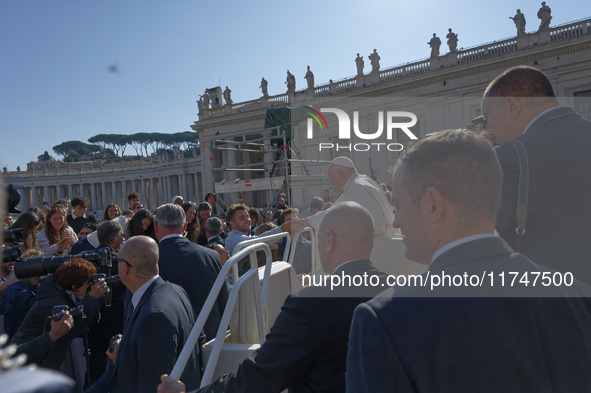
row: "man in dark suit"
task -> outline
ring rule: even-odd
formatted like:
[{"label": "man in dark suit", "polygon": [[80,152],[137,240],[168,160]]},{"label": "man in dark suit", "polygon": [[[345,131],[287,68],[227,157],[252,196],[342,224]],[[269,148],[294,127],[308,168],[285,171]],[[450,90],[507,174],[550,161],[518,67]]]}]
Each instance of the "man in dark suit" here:
[{"label": "man in dark suit", "polygon": [[587,287],[579,281],[571,287],[544,286],[542,278],[534,285],[534,277],[555,277],[522,255],[514,252],[503,240],[494,236],[494,226],[501,199],[501,169],[491,145],[485,138],[467,131],[446,131],[421,140],[401,160],[393,178],[393,200],[396,207],[394,226],[402,230],[407,258],[430,266],[429,271],[403,287],[394,287],[356,309],[351,329],[347,366],[347,392],[361,393],[393,391],[400,392],[582,392],[591,390],[591,314],[588,300],[576,286]]},{"label": "man in dark suit", "polygon": [[86,211],[90,203],[90,201],[86,198],[77,196],[72,199],[71,203],[73,208],[72,213],[67,215],[67,221],[69,226],[73,229],[76,234],[80,232],[84,224],[92,222],[93,223],[98,223],[97,218],[91,213]]},{"label": "man in dark suit", "polygon": [[[319,250],[322,266],[325,272],[331,275],[327,281],[317,280],[297,294],[288,296],[266,340],[253,357],[242,361],[236,373],[222,377],[198,392],[280,392],[289,387],[292,393],[308,392],[343,392],[345,388],[345,367],[349,329],[353,311],[356,306],[376,295],[385,288],[385,274],[376,269],[369,260],[373,246],[374,225],[370,213],[362,206],[354,202],[343,202],[330,209],[322,222],[319,233]],[[168,377],[163,377],[163,385],[158,392],[165,392],[176,384]],[[357,286],[351,283],[364,277],[367,283]]]},{"label": "man in dark suit", "polygon": [[223,222],[217,217],[209,217],[205,223],[204,227],[207,240],[206,247],[213,249],[213,245],[218,244],[225,247],[225,241],[221,238],[220,234],[222,230]]},{"label": "man in dark suit", "polygon": [[[182,236],[186,228],[186,219],[184,210],[178,205],[170,204],[164,204],[157,209],[154,218],[155,232],[158,240],[160,257],[159,261],[160,273],[163,279],[179,285],[184,288],[188,295],[194,310],[198,316],[221,269],[221,262],[218,253],[214,251],[191,242],[186,238]],[[204,331],[208,339],[214,338],[227,302],[228,295],[227,291],[223,289],[218,296],[217,301],[205,325]]]},{"label": "man in dark suit", "polygon": [[[118,256],[119,273],[122,282],[132,294],[131,304],[123,331],[123,336],[116,352],[116,356],[112,354],[114,362],[103,376],[89,391],[107,391],[103,386],[107,386],[110,393],[134,393],[155,392],[159,382],[159,375],[172,370],[179,354],[185,343],[195,321],[195,316],[185,291],[177,285],[166,282],[158,275],[158,246],[154,240],[146,236],[136,236],[129,239],[122,247]],[[183,374],[190,390],[198,387],[200,380],[199,366],[197,355],[200,348],[196,347],[189,360]]]},{"label": "man in dark suit", "polygon": [[573,272],[577,277],[591,284],[591,241],[591,205],[588,200],[591,190],[591,122],[582,118],[570,107],[559,107],[551,83],[543,73],[535,68],[522,66],[510,69],[493,80],[486,90],[482,102],[482,113],[486,120],[486,126],[492,137],[503,172],[502,202],[496,225],[498,233],[515,249],[517,238],[516,231],[517,225],[516,214],[520,181],[520,167],[516,149],[510,141],[524,145],[529,163],[529,180],[527,220],[519,251],[535,262],[563,272]]}]

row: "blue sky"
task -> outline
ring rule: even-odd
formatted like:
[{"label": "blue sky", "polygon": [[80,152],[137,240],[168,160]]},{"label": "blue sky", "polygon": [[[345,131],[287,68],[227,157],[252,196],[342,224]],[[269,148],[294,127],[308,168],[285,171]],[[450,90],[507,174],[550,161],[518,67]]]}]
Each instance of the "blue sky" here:
[{"label": "blue sky", "polygon": [[[509,17],[515,14],[515,2],[504,0],[483,2],[418,0],[402,2],[393,0],[283,1],[111,0],[3,0],[0,4],[0,123],[2,127],[0,165],[15,171],[17,164],[23,168],[47,149],[53,156],[52,147],[67,140],[86,140],[99,133],[175,132],[187,131],[197,118],[197,100],[206,87],[229,86],[235,103],[260,97],[259,82],[265,76],[271,96],[285,92],[285,76],[288,69],[295,75],[298,89],[304,87],[306,66],[310,64],[317,84],[352,76],[356,71],[354,59],[357,52],[364,56],[367,71],[370,66],[366,56],[376,48],[380,54],[382,69],[428,57],[430,50],[427,43],[434,32],[443,40],[442,52],[446,52],[445,35],[450,26],[459,36],[458,47],[470,47],[515,35],[515,27]],[[591,16],[591,8],[586,0],[547,3],[552,9],[552,26]],[[518,4],[527,19],[527,32],[536,30],[539,22],[535,15],[541,2],[528,0]],[[108,67],[115,64],[119,73],[109,73]]]}]

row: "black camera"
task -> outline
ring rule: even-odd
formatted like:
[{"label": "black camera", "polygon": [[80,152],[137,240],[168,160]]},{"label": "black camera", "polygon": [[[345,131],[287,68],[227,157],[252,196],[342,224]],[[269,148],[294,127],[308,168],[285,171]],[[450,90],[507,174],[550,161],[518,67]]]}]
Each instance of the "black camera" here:
[{"label": "black camera", "polygon": [[106,279],[106,277],[107,277],[105,273],[96,273],[98,274],[94,274],[91,279],[93,285],[97,283],[100,279]]},{"label": "black camera", "polygon": [[24,278],[41,276],[53,273],[57,270],[62,263],[71,258],[81,258],[90,261],[97,267],[97,271],[103,273],[109,273],[113,263],[117,263],[117,254],[106,247],[93,252],[82,253],[77,255],[40,257],[35,257],[22,259],[18,259],[14,266],[14,270],[16,277],[20,279]]},{"label": "black camera", "polygon": [[116,276],[112,276],[105,279],[106,284],[110,287],[117,286],[121,285],[122,283],[119,275],[114,275]]},{"label": "black camera", "polygon": [[91,279],[93,285],[99,281],[100,279],[104,279],[105,283],[110,287],[117,286],[121,284],[121,280],[119,275],[117,275],[109,277],[104,273],[98,273],[93,275]]},{"label": "black camera", "polygon": [[20,245],[14,247],[2,250],[2,259],[3,263],[13,262],[17,261],[21,254]]},{"label": "black camera", "polygon": [[22,244],[23,242],[21,228],[15,228],[13,229],[4,231],[4,243]]},{"label": "black camera", "polygon": [[59,321],[63,317],[66,312],[73,316],[80,314],[82,318],[86,318],[86,315],[84,313],[84,306],[80,305],[76,307],[70,308],[66,305],[57,305],[52,307],[52,313],[50,317],[53,321]]}]

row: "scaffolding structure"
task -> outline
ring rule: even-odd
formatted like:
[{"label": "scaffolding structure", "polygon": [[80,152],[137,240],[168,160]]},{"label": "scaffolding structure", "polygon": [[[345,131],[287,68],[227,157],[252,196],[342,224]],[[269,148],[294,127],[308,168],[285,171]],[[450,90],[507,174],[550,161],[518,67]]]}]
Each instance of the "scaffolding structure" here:
[{"label": "scaffolding structure", "polygon": [[308,206],[309,200],[294,200],[294,190],[304,188],[319,190],[331,188],[326,172],[323,173],[315,167],[321,166],[325,167],[330,161],[306,159],[305,149],[301,150],[293,140],[287,138],[286,133],[278,127],[248,131],[237,134],[225,135],[218,139],[211,140],[210,145],[213,176],[212,188],[227,205],[238,202],[242,202],[255,207],[269,207],[277,203],[280,194],[285,193],[292,206]]}]

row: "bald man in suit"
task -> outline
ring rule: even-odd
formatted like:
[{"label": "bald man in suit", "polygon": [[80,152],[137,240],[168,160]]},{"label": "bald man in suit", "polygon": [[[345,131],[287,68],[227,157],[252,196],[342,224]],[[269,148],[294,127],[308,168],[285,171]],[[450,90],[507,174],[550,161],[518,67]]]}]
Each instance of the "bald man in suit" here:
[{"label": "bald man in suit", "polygon": [[[154,240],[146,236],[136,236],[129,239],[122,247],[118,255],[119,274],[122,282],[132,294],[130,306],[121,341],[116,352],[114,365],[110,365],[105,374],[90,388],[89,392],[132,393],[155,392],[159,383],[159,375],[171,371],[186,341],[195,322],[195,315],[185,291],[179,286],[165,281],[159,276],[158,261],[158,246]],[[199,387],[200,377],[198,354],[199,348],[196,346],[183,373],[183,378],[191,390]]]}]

